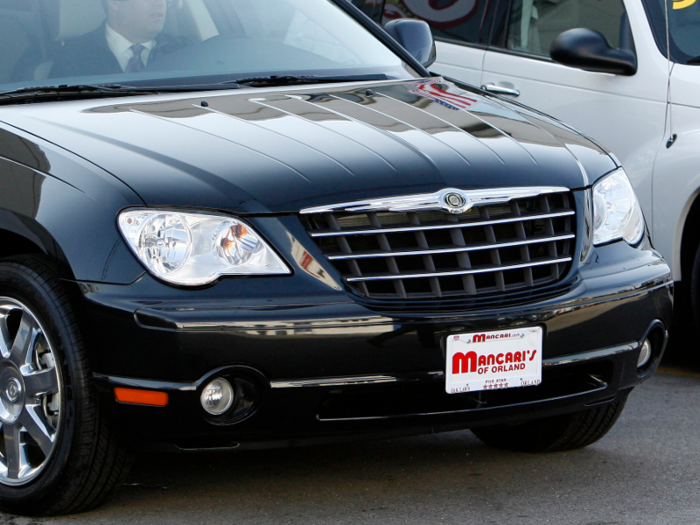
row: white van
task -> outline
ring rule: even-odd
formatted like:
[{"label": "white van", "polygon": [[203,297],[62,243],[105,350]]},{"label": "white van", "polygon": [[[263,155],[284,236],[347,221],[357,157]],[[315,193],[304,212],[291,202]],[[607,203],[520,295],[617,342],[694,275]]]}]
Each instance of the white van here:
[{"label": "white van", "polygon": [[[672,268],[673,276],[684,297],[691,297],[696,324],[700,324],[700,83],[700,0],[576,0],[386,0],[383,10],[383,22],[402,17],[417,17],[428,21],[438,42],[438,60],[431,70],[531,106],[570,124],[611,150],[618,157],[632,181],[643,208],[655,244]],[[369,14],[376,10],[377,0],[367,0],[364,7]],[[551,47],[557,62],[551,58]]]}]

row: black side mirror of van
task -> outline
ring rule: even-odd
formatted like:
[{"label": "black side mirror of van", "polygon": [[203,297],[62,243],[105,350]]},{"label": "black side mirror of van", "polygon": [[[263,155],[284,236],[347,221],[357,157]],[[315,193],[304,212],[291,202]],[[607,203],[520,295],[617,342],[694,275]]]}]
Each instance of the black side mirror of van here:
[{"label": "black side mirror of van", "polygon": [[434,39],[430,27],[425,21],[410,19],[399,19],[393,20],[386,24],[385,29],[391,36],[415,58],[426,68],[435,62],[437,53]]},{"label": "black side mirror of van", "polygon": [[621,49],[613,49],[601,33],[592,29],[582,28],[575,28],[563,32],[554,39],[550,47],[550,55],[553,60],[564,65],[589,71],[628,76],[634,75],[637,70],[637,58],[633,50]]}]

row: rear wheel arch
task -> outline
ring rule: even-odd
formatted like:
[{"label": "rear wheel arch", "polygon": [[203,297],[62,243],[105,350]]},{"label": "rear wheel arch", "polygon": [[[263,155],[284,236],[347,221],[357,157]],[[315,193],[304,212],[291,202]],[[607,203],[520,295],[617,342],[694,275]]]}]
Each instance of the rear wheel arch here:
[{"label": "rear wheel arch", "polygon": [[[676,267],[680,266],[680,284],[675,288],[674,309],[674,331],[682,336],[692,334],[692,325],[700,329],[700,304],[693,305],[693,291],[694,271],[697,272],[696,261],[700,247],[700,187],[689,200],[688,211],[685,215],[682,226],[679,250],[675,253],[678,260]],[[697,286],[698,276],[694,277]]]}]

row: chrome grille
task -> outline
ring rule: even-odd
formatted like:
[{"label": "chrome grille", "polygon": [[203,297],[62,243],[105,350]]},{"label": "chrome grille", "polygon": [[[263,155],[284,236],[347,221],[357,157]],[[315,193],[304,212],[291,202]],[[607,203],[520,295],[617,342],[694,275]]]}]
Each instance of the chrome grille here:
[{"label": "chrome grille", "polygon": [[567,191],[511,200],[505,203],[477,206],[464,213],[456,214],[440,211],[399,212],[383,211],[361,213],[330,210],[303,214],[302,218],[310,235],[349,285],[357,292],[367,297],[380,300],[474,298],[510,295],[521,298],[524,292],[537,290],[560,281],[570,267],[575,246],[575,213],[573,196]]}]

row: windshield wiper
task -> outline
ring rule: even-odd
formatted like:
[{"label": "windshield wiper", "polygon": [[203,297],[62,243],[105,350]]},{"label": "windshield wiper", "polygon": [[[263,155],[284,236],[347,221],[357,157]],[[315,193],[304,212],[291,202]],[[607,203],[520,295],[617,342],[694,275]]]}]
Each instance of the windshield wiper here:
[{"label": "windshield wiper", "polygon": [[312,84],[342,82],[373,81],[390,79],[384,74],[367,74],[363,75],[333,76],[316,76],[312,75],[296,76],[291,75],[273,76],[265,76],[249,77],[227,81],[222,83],[226,85],[236,84],[241,85],[246,85],[252,87],[267,87]]},{"label": "windshield wiper", "polygon": [[163,93],[177,93],[199,91],[236,89],[242,86],[258,87],[281,86],[338,82],[346,82],[388,80],[387,74],[370,74],[368,75],[333,76],[269,76],[249,77],[212,84],[189,84],[156,86],[152,85],[136,86],[117,84],[85,84],[26,87],[0,92],[0,105],[9,103],[51,101],[73,99],[126,96],[145,95]]},{"label": "windshield wiper", "polygon": [[117,84],[110,84],[90,85],[78,84],[76,85],[64,85],[37,87],[28,87],[0,92],[0,104],[27,101],[31,102],[40,101],[123,96],[145,95],[163,93],[175,93],[212,90],[237,89],[237,85],[209,84],[158,86],[144,86],[140,87]]},{"label": "windshield wiper", "polygon": [[97,96],[114,96],[153,93],[153,90],[145,90],[129,88],[125,89],[120,85],[105,84],[103,85],[64,85],[32,87],[27,87],[0,92],[0,103],[54,99],[75,98],[89,98]]},{"label": "windshield wiper", "polygon": [[696,57],[691,58],[686,62],[689,64],[700,64],[700,56],[696,56]]}]

